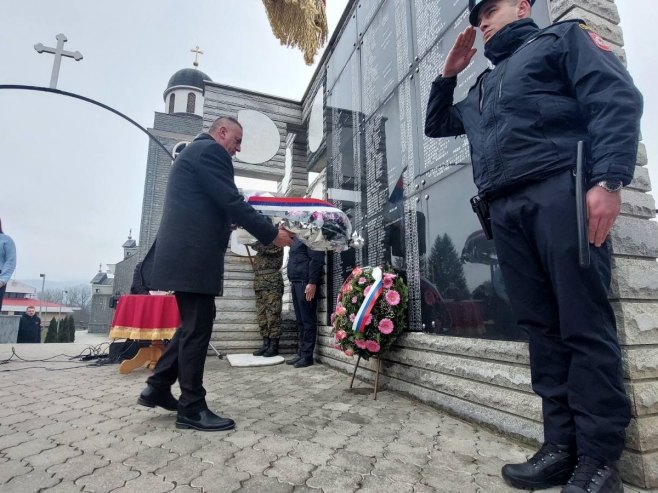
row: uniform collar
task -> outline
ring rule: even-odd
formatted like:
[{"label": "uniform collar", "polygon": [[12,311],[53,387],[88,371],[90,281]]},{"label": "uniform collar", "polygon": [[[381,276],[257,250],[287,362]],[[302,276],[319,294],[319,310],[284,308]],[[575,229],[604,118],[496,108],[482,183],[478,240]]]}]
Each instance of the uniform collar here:
[{"label": "uniform collar", "polygon": [[496,65],[507,58],[512,54],[529,39],[537,33],[539,29],[532,19],[528,18],[510,23],[497,32],[485,45],[484,55],[495,65]]}]

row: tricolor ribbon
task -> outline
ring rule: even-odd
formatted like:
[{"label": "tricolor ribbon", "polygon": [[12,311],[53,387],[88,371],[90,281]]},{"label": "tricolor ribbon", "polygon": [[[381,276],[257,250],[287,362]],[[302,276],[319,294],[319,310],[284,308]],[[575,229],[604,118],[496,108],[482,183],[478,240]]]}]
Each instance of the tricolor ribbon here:
[{"label": "tricolor ribbon", "polygon": [[383,290],[383,279],[381,267],[374,267],[372,271],[372,275],[375,281],[371,286],[369,291],[359,309],[353,322],[352,330],[357,333],[363,332],[365,329],[365,321],[370,314]]}]

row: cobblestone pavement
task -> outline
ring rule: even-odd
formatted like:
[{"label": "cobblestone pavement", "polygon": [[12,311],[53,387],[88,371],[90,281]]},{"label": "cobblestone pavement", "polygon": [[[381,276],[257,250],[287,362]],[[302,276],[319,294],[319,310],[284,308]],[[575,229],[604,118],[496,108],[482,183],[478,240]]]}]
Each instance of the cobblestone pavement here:
[{"label": "cobblestone pavement", "polygon": [[[526,446],[471,425],[393,392],[381,391],[376,401],[371,400],[371,388],[362,384],[354,391],[348,390],[350,376],[321,365],[298,370],[286,365],[261,368],[230,368],[226,362],[209,357],[206,368],[207,399],[212,409],[237,421],[235,431],[208,433],[174,429],[175,414],[135,405],[149,370],[142,369],[120,376],[117,365],[93,366],[77,361],[64,363],[14,360],[0,366],[0,490],[4,493],[53,492],[179,492],[355,492],[512,492],[498,476],[504,462],[524,460],[533,451]],[[59,353],[78,354],[85,346],[81,344],[15,345],[18,355],[26,359],[43,359]],[[11,356],[11,345],[0,345],[0,361]],[[560,489],[544,490],[553,493]]]}]

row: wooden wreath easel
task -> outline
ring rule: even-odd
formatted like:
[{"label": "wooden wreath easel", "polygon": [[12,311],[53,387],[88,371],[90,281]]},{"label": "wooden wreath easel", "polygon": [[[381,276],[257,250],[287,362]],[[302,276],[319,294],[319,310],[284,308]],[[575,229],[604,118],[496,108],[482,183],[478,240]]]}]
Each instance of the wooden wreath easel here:
[{"label": "wooden wreath easel", "polygon": [[[373,400],[377,399],[378,386],[379,376],[381,365],[381,360],[379,357],[375,357],[377,360],[375,379],[373,393]],[[356,362],[353,373],[349,388],[352,389],[357,370],[361,359],[361,355],[359,355]]]}]

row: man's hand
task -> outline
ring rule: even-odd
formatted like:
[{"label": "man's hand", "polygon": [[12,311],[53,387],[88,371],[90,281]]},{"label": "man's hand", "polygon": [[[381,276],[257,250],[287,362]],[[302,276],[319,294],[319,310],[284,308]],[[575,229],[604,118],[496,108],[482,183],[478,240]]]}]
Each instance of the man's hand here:
[{"label": "man's hand", "polygon": [[305,295],[306,301],[310,302],[314,299],[316,292],[316,284],[312,284],[310,283],[306,285],[305,290]]},{"label": "man's hand", "polygon": [[295,235],[291,232],[282,228],[279,228],[278,233],[274,240],[271,242],[275,245],[281,247],[287,246],[291,246],[293,242]]},{"label": "man's hand", "polygon": [[597,247],[601,246],[607,237],[620,211],[621,203],[621,191],[609,192],[596,184],[586,193],[586,200],[588,216],[588,234],[589,242],[593,244]]},{"label": "man's hand", "polygon": [[477,50],[473,47],[476,36],[476,31],[474,27],[468,26],[463,32],[459,34],[453,46],[447,56],[443,69],[442,77],[447,78],[455,77],[468,66],[470,62]]}]

